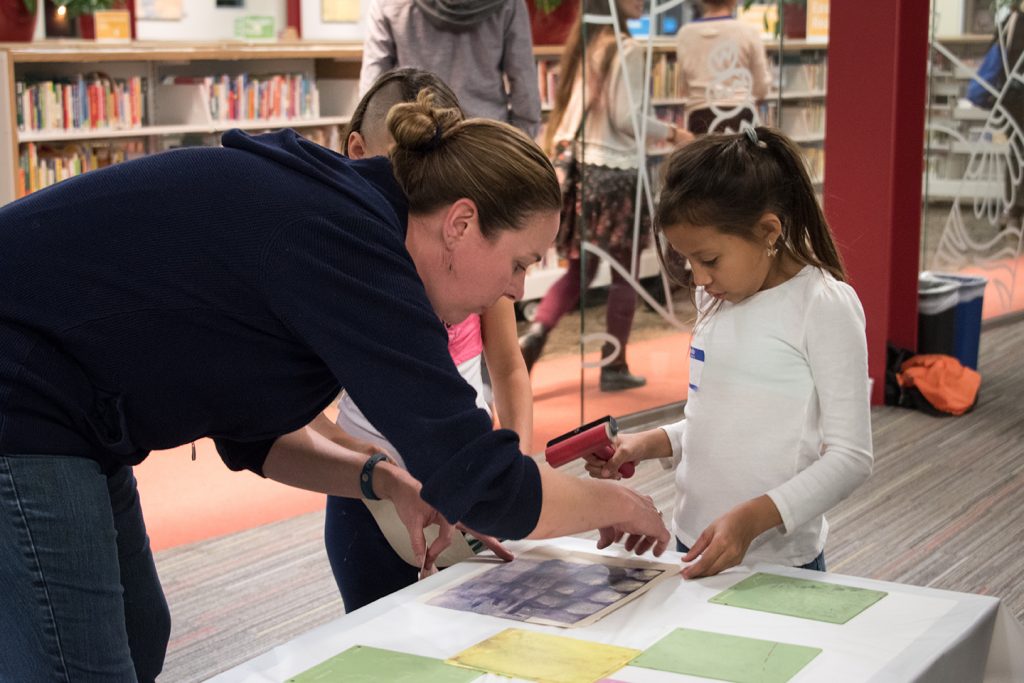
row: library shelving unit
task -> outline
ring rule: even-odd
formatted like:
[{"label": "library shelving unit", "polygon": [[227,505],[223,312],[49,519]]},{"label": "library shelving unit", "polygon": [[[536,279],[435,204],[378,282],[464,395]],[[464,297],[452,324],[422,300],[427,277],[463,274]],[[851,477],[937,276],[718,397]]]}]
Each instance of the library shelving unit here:
[{"label": "library shelving unit", "polygon": [[0,45],[0,206],[29,191],[98,166],[183,145],[217,143],[219,133],[235,127],[255,131],[291,126],[330,146],[338,146],[338,129],[346,123],[356,101],[361,45],[350,43],[139,43],[107,45],[80,41]]},{"label": "library shelving unit", "polygon": [[985,124],[992,113],[988,110],[975,107],[964,99],[967,87],[992,40],[992,35],[967,34],[953,37],[937,37],[932,40],[933,45],[929,62],[929,78],[925,175],[925,190],[930,201],[948,201],[960,198],[993,198],[1001,195],[1003,191],[1001,178],[965,180],[965,176],[972,156],[998,153],[1006,148],[1007,140],[992,139],[991,131],[986,131]]}]

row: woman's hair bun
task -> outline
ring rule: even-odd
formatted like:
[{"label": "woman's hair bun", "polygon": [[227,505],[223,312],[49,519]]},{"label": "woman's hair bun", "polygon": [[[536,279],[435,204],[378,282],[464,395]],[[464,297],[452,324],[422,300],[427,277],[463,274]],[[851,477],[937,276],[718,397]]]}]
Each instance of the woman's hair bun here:
[{"label": "woman's hair bun", "polygon": [[423,89],[418,95],[415,101],[396,104],[389,111],[386,122],[388,130],[395,142],[398,149],[422,152],[430,152],[441,146],[445,138],[458,124],[462,119],[462,114],[458,109],[434,107],[434,93],[428,89]]}]

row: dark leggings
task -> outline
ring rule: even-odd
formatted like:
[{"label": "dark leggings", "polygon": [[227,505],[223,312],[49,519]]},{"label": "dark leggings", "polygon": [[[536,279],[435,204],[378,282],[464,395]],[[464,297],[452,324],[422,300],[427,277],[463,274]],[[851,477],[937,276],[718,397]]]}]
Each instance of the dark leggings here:
[{"label": "dark leggings", "polygon": [[[823,550],[814,560],[804,565],[799,566],[798,568],[823,572],[827,572]],[[677,552],[685,553],[689,553],[689,548],[676,537],[676,548]]]},{"label": "dark leggings", "polygon": [[[543,298],[538,308],[535,320],[549,330],[554,328],[563,316],[578,305],[581,294],[581,259],[570,259],[566,273],[550,288]],[[608,333],[617,339],[624,349],[628,341],[637,303],[637,294],[629,283],[612,267],[611,274],[611,283],[608,293],[606,323]],[[599,263],[599,257],[588,254],[586,260],[585,284],[588,288],[596,273]],[[612,253],[613,257],[628,270],[631,253]]]},{"label": "dark leggings", "polygon": [[359,608],[416,582],[418,570],[404,561],[390,546],[367,507],[361,500],[328,496],[325,523],[325,539],[327,555],[347,612],[351,612]]}]

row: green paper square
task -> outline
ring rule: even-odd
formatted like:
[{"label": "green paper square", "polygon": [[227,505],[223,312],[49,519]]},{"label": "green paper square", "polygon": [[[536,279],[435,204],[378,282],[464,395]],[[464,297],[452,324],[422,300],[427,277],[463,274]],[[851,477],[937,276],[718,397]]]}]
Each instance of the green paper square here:
[{"label": "green paper square", "polygon": [[394,683],[467,683],[479,677],[481,673],[452,666],[441,660],[371,647],[357,645],[287,680],[287,683],[331,683],[342,680],[348,683],[378,683],[385,680]]},{"label": "green paper square", "polygon": [[786,683],[820,653],[822,649],[689,629],[676,629],[632,661],[629,666],[634,666],[737,683]]},{"label": "green paper square", "polygon": [[756,573],[713,597],[708,602],[838,624],[844,624],[888,594],[884,592],[765,573]]}]

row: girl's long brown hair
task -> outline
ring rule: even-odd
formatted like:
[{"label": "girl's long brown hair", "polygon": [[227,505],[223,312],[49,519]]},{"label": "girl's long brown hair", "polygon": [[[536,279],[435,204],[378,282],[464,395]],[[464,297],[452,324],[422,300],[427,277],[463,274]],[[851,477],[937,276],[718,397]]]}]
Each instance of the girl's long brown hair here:
[{"label": "girl's long brown hair", "polygon": [[[602,49],[595,74],[588,76],[585,91],[590,91],[589,101],[600,96],[616,53],[614,42],[607,40],[614,36],[612,27],[607,25],[585,26],[583,20],[584,14],[610,16],[610,4],[618,0],[582,0],[580,10],[559,61],[559,79],[552,110],[545,128],[542,144],[544,151],[551,157],[554,152],[554,136],[562,121],[573,92],[574,85],[581,68],[585,51],[589,56],[594,49]],[[625,16],[618,12],[618,31],[625,36],[630,36]],[[586,33],[586,49],[584,49],[584,33]]]}]

